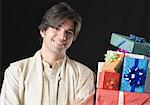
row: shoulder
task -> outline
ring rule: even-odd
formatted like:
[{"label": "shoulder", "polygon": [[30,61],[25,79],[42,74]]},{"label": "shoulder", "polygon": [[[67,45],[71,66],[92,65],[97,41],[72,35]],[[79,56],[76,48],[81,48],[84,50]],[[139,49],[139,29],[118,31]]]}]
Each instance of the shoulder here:
[{"label": "shoulder", "polygon": [[30,58],[26,58],[24,59],[23,59],[10,63],[10,66],[13,67],[20,67],[24,65],[29,59]]},{"label": "shoulder", "polygon": [[10,63],[9,67],[5,70],[5,73],[8,73],[17,74],[15,73],[20,74],[21,73],[24,67],[27,63],[30,58],[24,58],[26,59],[19,60],[15,62],[11,63]]},{"label": "shoulder", "polygon": [[17,61],[9,64],[11,65],[7,68],[12,70],[15,69],[19,70],[19,72],[22,72],[23,69],[31,63],[32,63],[33,60],[38,56],[40,55],[37,53],[40,51],[36,51],[38,52],[34,54],[34,56],[28,57]]},{"label": "shoulder", "polygon": [[32,57],[28,57],[30,58],[27,58],[20,60],[17,61],[9,64],[11,65],[9,67],[22,68],[26,65],[29,60],[33,58]]}]

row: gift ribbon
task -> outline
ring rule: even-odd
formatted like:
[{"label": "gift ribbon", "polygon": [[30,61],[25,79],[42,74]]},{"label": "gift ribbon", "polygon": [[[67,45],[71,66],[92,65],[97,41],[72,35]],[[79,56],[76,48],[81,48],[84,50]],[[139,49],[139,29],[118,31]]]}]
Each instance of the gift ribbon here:
[{"label": "gift ribbon", "polygon": [[[136,98],[130,99],[130,100],[125,100],[125,92],[122,91],[119,91],[119,97],[118,97],[118,105],[126,105],[126,104],[129,105],[129,104],[139,105],[137,101],[139,98],[142,98],[140,96]],[[142,101],[140,105],[145,105],[145,104],[148,105],[150,102],[149,101],[150,100],[150,97],[147,97],[147,98],[145,97],[146,99],[144,99],[142,100],[143,102]],[[131,93],[130,92],[128,93],[129,95],[133,93]],[[126,97],[129,97],[126,95]],[[133,94],[135,94],[134,92]],[[138,94],[137,94],[138,95]],[[139,95],[140,95],[140,94]]]},{"label": "gift ribbon", "polygon": [[136,42],[140,42],[142,45],[143,49],[145,53],[145,55],[149,56],[148,55],[148,53],[146,49],[144,44],[143,43],[145,42],[145,38],[134,36],[136,35],[131,34],[130,35],[129,39],[135,41]]},{"label": "gift ribbon", "polygon": [[[129,38],[128,36],[127,38],[133,41],[143,43],[145,42],[145,38],[134,36],[136,35],[130,34]],[[142,46],[146,56],[148,56],[148,53],[146,49],[144,44],[142,44]],[[126,42],[124,39],[123,41],[119,43],[119,44],[115,47],[120,48],[120,46]],[[121,50],[121,52],[122,52],[122,51]]]},{"label": "gift ribbon", "polygon": [[119,48],[120,46],[126,42],[124,39],[123,41],[119,43],[116,47]]},{"label": "gift ribbon", "polygon": [[141,37],[138,37],[132,34],[130,34],[129,39],[137,42],[144,43],[145,41],[145,39]]},{"label": "gift ribbon", "polygon": [[124,105],[124,92],[123,91],[119,91],[119,96],[118,101],[118,105]]},{"label": "gift ribbon", "polygon": [[125,53],[123,54],[128,53],[128,51],[120,48],[118,48],[117,51],[120,52]]},{"label": "gift ribbon", "polygon": [[[132,34],[131,33],[129,37],[127,37],[127,38],[133,41],[143,43],[145,42],[145,39],[141,37],[138,37]],[[119,43],[116,47],[118,47],[118,48],[127,41],[124,40],[123,41]]]},{"label": "gift ribbon", "polygon": [[129,73],[128,74],[124,74],[125,81],[126,80],[127,80],[131,87],[131,92],[134,92],[136,87],[137,87],[141,86],[145,84],[146,74],[144,71],[144,69],[139,69],[138,66],[139,59],[135,59],[135,64],[134,65],[130,70],[129,68]]},{"label": "gift ribbon", "polygon": [[118,54],[115,53],[111,51],[109,53],[108,51],[106,55],[105,53],[105,61],[108,63],[110,63],[118,59],[118,57],[119,59]]}]

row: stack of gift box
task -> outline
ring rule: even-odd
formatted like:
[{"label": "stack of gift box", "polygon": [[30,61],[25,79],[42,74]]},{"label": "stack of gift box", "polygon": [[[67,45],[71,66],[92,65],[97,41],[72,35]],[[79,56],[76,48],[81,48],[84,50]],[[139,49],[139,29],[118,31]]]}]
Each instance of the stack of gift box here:
[{"label": "stack of gift box", "polygon": [[150,105],[150,43],[143,38],[136,36],[131,34],[130,36],[113,33],[112,33],[110,41],[110,44],[114,46],[119,49],[116,51],[108,50],[105,55],[105,61],[103,62],[98,62],[97,80],[96,89],[96,105]]}]

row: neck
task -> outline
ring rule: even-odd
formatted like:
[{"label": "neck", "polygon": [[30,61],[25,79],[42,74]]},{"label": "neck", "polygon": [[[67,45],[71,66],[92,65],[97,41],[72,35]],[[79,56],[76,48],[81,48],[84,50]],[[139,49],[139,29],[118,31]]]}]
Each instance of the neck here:
[{"label": "neck", "polygon": [[61,59],[66,55],[64,54],[62,54],[50,51],[47,51],[43,49],[41,49],[41,55],[44,61],[45,61],[51,66],[57,61]]}]

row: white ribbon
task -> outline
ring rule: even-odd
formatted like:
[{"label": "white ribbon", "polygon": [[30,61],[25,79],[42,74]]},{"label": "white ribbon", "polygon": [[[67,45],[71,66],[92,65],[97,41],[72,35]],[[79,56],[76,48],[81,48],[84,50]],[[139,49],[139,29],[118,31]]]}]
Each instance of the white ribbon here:
[{"label": "white ribbon", "polygon": [[119,105],[124,105],[124,92],[123,91],[119,91],[118,104]]}]

